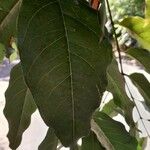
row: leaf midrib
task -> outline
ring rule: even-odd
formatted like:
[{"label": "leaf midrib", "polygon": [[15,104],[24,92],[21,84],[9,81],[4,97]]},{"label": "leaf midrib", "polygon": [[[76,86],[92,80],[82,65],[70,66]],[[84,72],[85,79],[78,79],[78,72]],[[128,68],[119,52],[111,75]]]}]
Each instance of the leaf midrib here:
[{"label": "leaf midrib", "polygon": [[74,95],[73,90],[74,92],[73,87],[73,82],[72,71],[71,56],[70,47],[69,42],[67,29],[65,19],[63,12],[63,9],[62,9],[60,0],[58,0],[59,5],[62,17],[64,27],[66,40],[67,44],[67,51],[68,55],[69,69],[70,79],[71,93],[72,110],[72,143],[75,139],[75,108]]}]

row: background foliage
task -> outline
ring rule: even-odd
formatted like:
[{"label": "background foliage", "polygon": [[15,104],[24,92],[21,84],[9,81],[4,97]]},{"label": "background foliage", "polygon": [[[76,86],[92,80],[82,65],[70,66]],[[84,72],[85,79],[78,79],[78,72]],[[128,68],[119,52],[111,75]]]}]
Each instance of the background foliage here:
[{"label": "background foliage", "polygon": [[[9,130],[8,137],[10,144],[10,148],[15,149],[20,145],[22,135],[29,125],[31,116],[37,108],[42,118],[49,129],[45,138],[38,148],[42,150],[57,150],[59,144],[68,147],[72,150],[80,149],[83,150],[123,150],[127,149],[134,150],[142,150],[142,143],[140,138],[137,133],[139,132],[137,125],[134,121],[132,116],[133,108],[137,109],[138,114],[149,137],[149,132],[146,128],[139,109],[124,77],[129,78],[138,89],[144,100],[144,104],[149,112],[150,102],[150,96],[149,94],[150,84],[143,74],[136,73],[128,75],[124,72],[120,72],[119,67],[122,67],[122,59],[120,49],[115,42],[119,56],[120,64],[114,54],[111,45],[113,37],[118,42],[114,32],[111,32],[112,38],[105,27],[106,20],[112,19],[118,24],[119,28],[126,28],[126,33],[136,40],[138,44],[125,51],[127,56],[139,62],[145,71],[149,72],[150,44],[149,32],[150,26],[150,1],[136,0],[117,1],[109,0],[113,18],[111,18],[110,11],[106,16],[106,7],[109,11],[109,2],[102,0],[100,8],[94,6],[98,1],[90,1],[90,4],[84,0],[42,0],[14,0],[12,1],[5,1],[1,2],[0,15],[0,57],[1,62],[6,52],[7,57],[16,56],[19,50],[19,55],[21,62],[12,69],[9,86],[5,94],[6,98],[6,104],[4,112],[9,124]],[[104,91],[109,91],[113,96],[112,100],[103,107],[100,106]],[[116,121],[111,117],[120,113],[125,119],[130,129],[128,132],[122,123]],[[82,139],[82,145],[77,144],[78,139]],[[119,38],[124,39],[123,34]],[[118,22],[119,19],[123,19],[122,21]],[[111,24],[112,29],[115,27]],[[124,87],[127,86],[127,91]]]}]

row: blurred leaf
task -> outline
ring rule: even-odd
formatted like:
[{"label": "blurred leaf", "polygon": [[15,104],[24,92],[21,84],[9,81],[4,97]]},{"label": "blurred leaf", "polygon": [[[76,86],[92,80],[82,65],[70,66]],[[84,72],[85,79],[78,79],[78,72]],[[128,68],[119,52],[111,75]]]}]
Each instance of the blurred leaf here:
[{"label": "blurred leaf", "polygon": [[100,1],[98,0],[89,0],[90,4],[90,5],[93,9],[98,10],[100,3]]},{"label": "blurred leaf", "polygon": [[82,139],[82,143],[81,150],[105,150],[105,147],[104,149],[98,140],[95,134],[93,134],[95,133],[91,131],[90,134]]},{"label": "blurred leaf", "polygon": [[150,18],[150,0],[145,0],[146,5],[145,12],[145,18]]},{"label": "blurred leaf", "polygon": [[143,17],[144,15],[143,6],[145,6],[145,0],[109,0],[111,10],[113,18],[114,21],[117,22],[119,21],[117,20],[124,18],[124,16],[141,16]]},{"label": "blurred leaf", "polygon": [[146,105],[145,101],[141,101],[141,102],[145,109],[146,110],[150,112],[150,108]]},{"label": "blurred leaf", "polygon": [[149,37],[150,33],[150,19],[145,19],[137,16],[135,17],[128,17],[124,19],[119,24],[124,27],[128,29],[133,37],[138,41],[141,47],[150,51],[150,35]]},{"label": "blurred leaf", "polygon": [[22,0],[2,0],[0,3],[0,42],[4,44],[7,47],[5,48],[10,48],[11,46],[11,38],[16,36],[17,17],[18,17],[20,5]]},{"label": "blurred leaf", "polygon": [[134,125],[134,123],[132,117],[132,113],[134,105],[132,101],[129,98],[126,93],[125,88],[125,83],[123,77],[120,73],[118,68],[118,64],[117,64],[116,60],[113,60],[111,65],[109,66],[107,71],[108,81],[109,82],[108,85],[107,90],[113,94],[114,103],[122,109],[123,109],[125,118],[130,127],[133,127]]},{"label": "blurred leaf", "polygon": [[5,46],[4,45],[0,43],[0,64],[4,58],[5,54]]},{"label": "blurred leaf", "polygon": [[147,146],[147,142],[148,138],[146,137],[144,138],[139,138],[138,142],[138,146],[137,150],[145,150]]},{"label": "blurred leaf", "polygon": [[145,67],[146,71],[150,73],[150,52],[144,49],[136,48],[130,48],[126,53],[130,56],[137,60]]},{"label": "blurred leaf", "polygon": [[143,97],[145,101],[145,102],[150,109],[150,83],[149,82],[143,74],[137,73],[133,73],[135,74],[132,74],[129,76],[130,78],[138,89],[141,94]]},{"label": "blurred leaf", "polygon": [[112,117],[117,115],[119,113],[117,111],[118,107],[117,109],[118,106],[113,102],[117,100],[112,100],[114,99],[111,100],[107,103],[105,104],[102,110],[102,112],[107,114],[108,115]]},{"label": "blurred leaf", "polygon": [[40,145],[38,149],[39,150],[57,150],[58,139],[55,134],[53,130],[54,129],[49,128],[46,136],[42,143]]},{"label": "blurred leaf", "polygon": [[101,0],[101,3],[99,11],[99,18],[100,26],[102,31],[102,35],[104,35],[100,37],[100,42],[102,40],[105,33],[105,26],[107,18],[106,13],[106,11],[105,0]]},{"label": "blurred leaf", "polygon": [[23,75],[22,74],[22,70],[20,64],[18,64],[13,68],[11,72],[9,86],[5,94],[6,98],[6,104],[4,110],[5,117],[6,117],[9,124],[9,129],[8,136],[7,134],[10,144],[10,148],[15,149],[19,146],[21,141],[23,132],[27,129],[30,123],[31,116],[32,114],[36,109],[36,107],[34,103],[33,98],[29,90],[24,81]]},{"label": "blurred leaf", "polygon": [[15,42],[12,43],[12,48],[14,49],[13,53],[9,56],[10,63],[11,62],[17,59],[18,57],[18,50],[17,46]]},{"label": "blurred leaf", "polygon": [[92,129],[95,133],[97,136],[99,141],[101,142],[102,146],[109,150],[137,150],[137,146],[138,146],[137,140],[133,137],[127,132],[123,124],[114,120],[105,114],[101,112],[96,111],[96,112],[93,116],[92,125]]},{"label": "blurred leaf", "polygon": [[23,0],[18,21],[19,34],[19,51],[26,82],[32,93],[41,115],[46,124],[55,129],[55,133],[64,146],[72,146],[80,138],[89,133],[91,116],[94,111],[99,105],[102,95],[105,90],[107,85],[106,70],[111,61],[112,55],[111,46],[106,39],[99,45],[99,38],[101,34],[101,28],[100,28],[97,16],[97,12],[81,2],[77,3],[72,0],[50,0],[39,1],[31,0]]}]

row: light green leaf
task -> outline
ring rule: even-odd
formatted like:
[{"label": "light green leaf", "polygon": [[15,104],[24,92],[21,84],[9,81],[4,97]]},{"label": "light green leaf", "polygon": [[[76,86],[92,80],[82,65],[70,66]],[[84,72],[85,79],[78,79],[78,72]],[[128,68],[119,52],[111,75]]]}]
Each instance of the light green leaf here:
[{"label": "light green leaf", "polygon": [[117,115],[120,111],[120,110],[116,104],[113,102],[117,101],[113,99],[111,100],[107,103],[106,103],[101,111],[104,113],[105,113],[110,116],[112,117]]},{"label": "light green leaf", "polygon": [[145,10],[145,18],[150,18],[150,0],[145,0],[146,5]]},{"label": "light green leaf", "polygon": [[93,10],[83,3],[79,1],[79,3],[74,2],[74,0],[45,0],[41,1],[29,0],[23,0],[18,23],[19,33],[18,31],[19,39],[19,47],[21,60],[26,82],[32,93],[41,115],[46,124],[54,128],[56,136],[59,138],[64,146],[70,146],[80,138],[85,135],[87,135],[90,129],[90,119],[93,112],[99,105],[102,95],[105,90],[107,84],[106,73],[107,66],[110,64],[112,56],[111,46],[106,39],[99,45],[99,37],[101,33],[100,27],[98,21],[97,12]]},{"label": "light green leaf", "polygon": [[9,124],[9,129],[8,136],[7,134],[10,144],[10,148],[15,149],[19,146],[21,141],[23,132],[27,129],[30,123],[31,116],[34,111],[35,111],[36,107],[34,103],[33,98],[29,90],[24,81],[20,64],[18,64],[13,68],[11,72],[9,86],[5,94],[6,98],[6,104],[4,110],[5,117],[6,117]]},{"label": "light green leaf", "polygon": [[82,143],[81,150],[105,150],[105,147],[104,149],[98,140],[95,134],[91,131],[89,135],[88,136],[83,138],[82,141]]},{"label": "light green leaf", "polygon": [[2,0],[0,3],[0,8],[1,6],[0,13],[0,42],[4,44],[8,50],[11,46],[12,38],[15,38],[16,36],[16,30],[17,18],[19,11],[20,5],[22,0]]},{"label": "light green leaf", "polygon": [[138,41],[141,47],[150,51],[150,35],[149,37],[150,33],[150,19],[146,19],[139,17],[135,16],[137,17],[128,17],[124,19],[119,24],[124,27],[128,29],[133,37]]},{"label": "light green leaf", "polygon": [[146,71],[150,73],[150,52],[144,49],[136,48],[130,48],[126,53],[130,56],[137,60],[145,67]]},{"label": "light green leaf", "polygon": [[143,74],[137,73],[133,73],[135,74],[132,74],[129,76],[130,78],[138,89],[141,94],[143,97],[145,101],[145,102],[150,109],[150,83],[149,82]]},{"label": "light green leaf", "polygon": [[11,62],[17,59],[18,57],[18,50],[17,46],[15,42],[13,42],[12,45],[12,47],[14,51],[13,52],[9,57],[9,61]]},{"label": "light green leaf", "polygon": [[107,90],[113,94],[114,103],[122,109],[124,110],[124,115],[126,119],[126,120],[130,127],[134,127],[134,121],[133,123],[132,113],[134,105],[132,101],[129,98],[126,93],[125,88],[125,83],[123,77],[120,73],[118,68],[118,64],[117,64],[116,60],[113,60],[111,65],[109,67],[107,72],[108,80],[108,86]]},{"label": "light green leaf", "polygon": [[49,128],[46,136],[42,143],[40,145],[38,149],[39,150],[57,150],[58,139],[55,134],[53,130],[54,129]]},{"label": "light green leaf", "polygon": [[125,129],[124,125],[119,122],[116,121],[111,118],[105,114],[97,111],[94,115],[93,118],[95,120],[92,120],[92,130],[94,131],[102,145],[104,147],[108,150],[137,150],[137,146],[138,146],[137,140],[128,133]]},{"label": "light green leaf", "polygon": [[145,137],[143,138],[139,138],[138,141],[138,146],[137,150],[145,150],[147,146],[148,142],[147,144],[148,138],[149,137]]}]

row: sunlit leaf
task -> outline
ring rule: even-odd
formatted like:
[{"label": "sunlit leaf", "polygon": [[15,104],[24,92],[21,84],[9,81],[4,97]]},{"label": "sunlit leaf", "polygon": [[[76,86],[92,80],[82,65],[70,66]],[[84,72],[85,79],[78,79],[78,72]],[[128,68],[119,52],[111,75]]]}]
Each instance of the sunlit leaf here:
[{"label": "sunlit leaf", "polygon": [[23,0],[18,21],[19,49],[26,82],[32,93],[41,115],[46,124],[54,128],[55,129],[55,133],[61,141],[64,146],[70,146],[81,137],[88,134],[90,127],[90,119],[93,112],[99,105],[102,95],[105,90],[107,84],[106,71],[108,64],[110,64],[112,55],[110,45],[106,39],[99,43],[99,39],[101,34],[101,30],[96,11],[90,8],[83,3],[72,0],[45,0],[41,1],[29,0]]},{"label": "sunlit leaf", "polygon": [[18,49],[15,42],[13,42],[12,45],[13,50],[14,50],[12,54],[8,57],[10,62],[11,62],[17,59],[18,57]]},{"label": "sunlit leaf", "polygon": [[145,0],[146,5],[145,12],[145,18],[150,18],[150,0]]},{"label": "sunlit leaf", "polygon": [[150,51],[150,35],[149,37],[150,33],[150,21],[149,17],[148,19],[145,19],[137,16],[135,17],[128,17],[124,19],[119,24],[128,29],[133,37],[136,38],[136,39],[139,43],[141,47]]},{"label": "sunlit leaf", "polygon": [[49,128],[46,136],[42,143],[40,145],[38,149],[39,150],[57,150],[58,139],[55,134],[53,130],[54,129]]},{"label": "sunlit leaf", "polygon": [[99,141],[101,142],[102,146],[109,150],[137,150],[137,146],[138,146],[137,140],[128,133],[125,128],[123,124],[114,120],[105,114],[97,111],[94,115],[93,117],[94,119],[92,122],[92,129],[95,133],[97,136]]},{"label": "sunlit leaf", "polygon": [[30,123],[31,116],[34,111],[35,111],[36,107],[31,94],[29,90],[24,81],[24,80],[20,64],[14,67],[11,72],[9,86],[5,94],[6,98],[6,104],[4,110],[5,117],[6,117],[9,124],[9,129],[8,136],[7,134],[10,144],[10,148],[15,149],[19,146],[21,141],[23,132],[27,129]]}]

